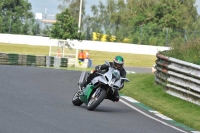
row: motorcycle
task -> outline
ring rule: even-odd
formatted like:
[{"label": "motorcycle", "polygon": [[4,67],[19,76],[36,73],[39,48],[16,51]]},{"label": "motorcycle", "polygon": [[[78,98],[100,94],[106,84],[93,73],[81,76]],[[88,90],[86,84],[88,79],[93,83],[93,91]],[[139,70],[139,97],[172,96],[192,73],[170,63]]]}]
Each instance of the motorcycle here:
[{"label": "motorcycle", "polygon": [[[104,99],[108,99],[113,95],[115,91],[119,91],[119,90],[122,85],[121,81],[123,80],[125,82],[129,82],[129,79],[120,77],[120,73],[118,70],[111,67],[109,62],[105,61],[106,65],[110,66],[108,71],[104,73],[101,73],[95,72],[99,74],[100,75],[96,77],[82,90],[79,89],[74,95],[72,99],[72,103],[76,106],[79,106],[83,104],[84,103],[87,107],[87,109],[91,111],[95,109]],[[83,81],[87,76],[87,73],[83,71],[80,77],[79,82]]]}]

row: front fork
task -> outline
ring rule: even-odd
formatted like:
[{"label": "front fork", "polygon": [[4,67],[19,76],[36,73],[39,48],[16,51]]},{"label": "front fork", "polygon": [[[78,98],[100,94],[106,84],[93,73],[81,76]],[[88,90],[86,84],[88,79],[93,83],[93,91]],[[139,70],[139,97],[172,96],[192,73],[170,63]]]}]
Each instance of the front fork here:
[{"label": "front fork", "polygon": [[102,89],[98,88],[97,89],[92,96],[93,97],[99,97],[99,96],[101,93],[100,94],[101,90]]}]

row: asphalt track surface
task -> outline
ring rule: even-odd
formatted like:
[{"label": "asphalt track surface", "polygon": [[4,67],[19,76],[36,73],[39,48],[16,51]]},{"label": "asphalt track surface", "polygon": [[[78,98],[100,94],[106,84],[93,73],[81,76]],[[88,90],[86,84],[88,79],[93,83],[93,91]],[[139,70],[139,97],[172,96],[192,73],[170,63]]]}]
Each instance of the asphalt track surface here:
[{"label": "asphalt track surface", "polygon": [[146,67],[140,68],[142,67],[125,67],[127,66],[124,67],[126,71],[128,71],[138,73],[152,73],[152,72],[151,68]]},{"label": "asphalt track surface", "polygon": [[115,103],[106,99],[93,111],[88,111],[85,105],[81,105],[80,107],[74,106],[71,101],[73,95],[77,89],[77,82],[81,73],[80,71],[73,71],[54,69],[39,68],[35,67],[15,66],[0,66],[0,133],[179,133],[181,132],[145,116],[135,110],[120,102]]}]

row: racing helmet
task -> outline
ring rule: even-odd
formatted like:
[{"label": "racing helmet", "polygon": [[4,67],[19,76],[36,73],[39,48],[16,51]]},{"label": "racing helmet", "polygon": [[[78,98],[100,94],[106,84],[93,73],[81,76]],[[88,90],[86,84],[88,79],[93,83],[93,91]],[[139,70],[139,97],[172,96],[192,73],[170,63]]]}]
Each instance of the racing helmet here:
[{"label": "racing helmet", "polygon": [[113,66],[114,68],[119,69],[123,68],[124,64],[124,60],[123,57],[119,56],[116,56],[113,61]]}]

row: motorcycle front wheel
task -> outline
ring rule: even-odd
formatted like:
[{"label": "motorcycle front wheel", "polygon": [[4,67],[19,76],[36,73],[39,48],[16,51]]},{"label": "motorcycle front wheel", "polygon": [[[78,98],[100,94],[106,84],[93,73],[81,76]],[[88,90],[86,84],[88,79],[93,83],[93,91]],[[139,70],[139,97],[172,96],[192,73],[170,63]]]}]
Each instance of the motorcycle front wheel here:
[{"label": "motorcycle front wheel", "polygon": [[77,91],[74,95],[72,99],[72,102],[75,106],[79,106],[83,104],[83,102],[79,99],[80,91]]},{"label": "motorcycle front wheel", "polygon": [[92,95],[90,98],[89,103],[88,101],[87,109],[91,111],[93,110],[105,99],[106,95],[106,91],[103,89],[97,89]]}]

